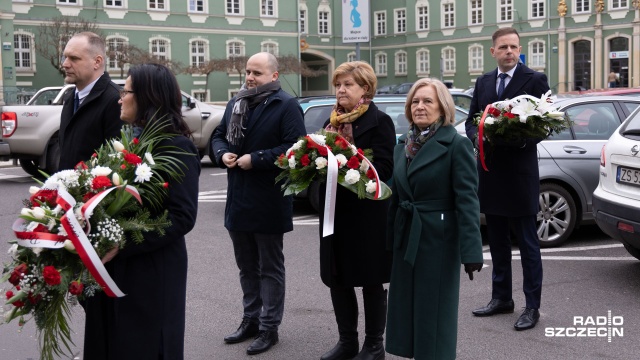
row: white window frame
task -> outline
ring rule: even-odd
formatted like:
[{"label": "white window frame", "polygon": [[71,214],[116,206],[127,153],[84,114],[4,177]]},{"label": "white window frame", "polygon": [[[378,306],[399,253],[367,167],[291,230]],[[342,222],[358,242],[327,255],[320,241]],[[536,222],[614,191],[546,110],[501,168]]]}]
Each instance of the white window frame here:
[{"label": "white window frame", "polygon": [[[472,26],[478,25],[482,25],[484,22],[483,6],[484,0],[469,0],[469,16],[468,23]],[[474,18],[478,18],[479,16],[479,20],[474,20]]]},{"label": "white window frame", "polygon": [[[324,36],[331,35],[331,10],[328,6],[324,5],[325,6],[319,6],[317,13],[318,35]],[[320,32],[323,28],[323,23],[326,28],[326,32]],[[321,18],[321,14],[326,14],[326,18]]]},{"label": "white window frame", "polygon": [[[225,0],[225,15],[229,16],[244,16],[244,0]],[[231,7],[231,12],[229,12],[229,7]]]},{"label": "white window frame", "polygon": [[[171,60],[171,40],[167,38],[163,37],[154,37],[149,39],[149,53],[153,56],[165,60]],[[161,52],[158,50],[154,50],[154,41],[164,41],[165,52]]]},{"label": "white window frame", "polygon": [[[190,14],[208,14],[208,1],[206,0],[187,0],[187,12]],[[202,10],[197,10],[198,1],[199,2],[201,2],[202,8]]]},{"label": "white window frame", "polygon": [[407,52],[403,50],[400,50],[395,52],[395,73],[396,75],[400,75],[402,76],[407,75],[408,71],[408,57]]},{"label": "white window frame", "polygon": [[[103,4],[104,8],[115,9],[123,9],[128,8],[127,0],[103,0]],[[120,2],[120,5],[115,5],[116,2]],[[111,4],[108,3],[111,2]]]},{"label": "white window frame", "polygon": [[[109,52],[112,50],[110,44],[113,40],[122,40],[122,44],[116,44],[116,51],[119,45],[125,47],[129,44],[129,40],[127,37],[120,35],[107,36],[105,42],[107,49],[106,53],[107,57],[106,62],[107,67],[107,71],[110,72],[121,71],[117,64],[117,59],[112,60],[109,56]],[[129,64],[125,64],[124,68],[125,72],[129,67]]]},{"label": "white window frame", "polygon": [[[242,57],[240,56],[245,56],[246,50],[246,45],[244,41],[237,39],[230,39],[226,41],[225,50],[226,54],[226,58],[228,59],[235,56]],[[234,52],[232,55],[231,47],[233,46],[234,48]],[[235,48],[237,44],[237,50],[239,50],[236,54],[235,52]]]},{"label": "white window frame", "polygon": [[456,69],[456,49],[450,46],[446,46],[441,51],[441,55],[443,62],[443,74],[451,76],[451,75],[455,75]]},{"label": "white window frame", "polygon": [[405,34],[407,31],[407,13],[406,8],[397,8],[395,9],[394,10],[394,34]]},{"label": "white window frame", "polygon": [[[546,68],[546,41],[539,39],[532,39],[528,44],[528,52],[530,55],[528,56],[529,62],[527,65],[531,68],[537,70],[541,70]],[[543,51],[536,53],[538,49]]]},{"label": "white window frame", "polygon": [[388,66],[388,58],[386,53],[382,52],[379,52],[375,54],[375,74],[378,76],[387,76]]},{"label": "white window frame", "polygon": [[356,61],[356,53],[354,51],[347,53],[347,62],[351,62]]},{"label": "white window frame", "polygon": [[[261,51],[264,52],[268,52],[272,54],[277,57],[279,56],[279,46],[278,42],[271,40],[267,40],[262,42],[261,43]],[[270,47],[271,49],[272,47],[273,51],[271,51]]]},{"label": "white window frame", "polygon": [[[147,10],[152,11],[164,12],[168,12],[170,9],[170,0],[148,0],[147,3]],[[162,8],[158,7],[159,3],[162,3]],[[153,1],[153,5],[152,7],[152,3]]]},{"label": "white window frame", "polygon": [[[31,73],[35,71],[35,62],[36,58],[35,53],[35,39],[34,34],[29,33],[24,31],[17,31],[13,33],[14,37],[13,41],[14,47],[14,59],[13,64],[15,67],[16,73]],[[28,54],[29,60],[29,66],[25,67],[23,66],[15,66],[16,56],[17,53],[24,54]],[[21,47],[23,40],[22,42],[22,37],[27,37],[29,46],[27,49]],[[19,42],[21,46],[17,48],[15,46],[15,36],[19,36],[21,38]],[[20,63],[19,65],[23,65],[24,58],[25,57],[21,56]]]},{"label": "white window frame", "polygon": [[81,6],[82,4],[82,0],[56,0],[56,4],[59,5],[66,5]]},{"label": "white window frame", "polygon": [[423,48],[416,50],[416,74],[419,76],[429,76],[430,72],[430,50]]},{"label": "white window frame", "polygon": [[630,1],[628,0],[609,0],[609,2],[608,6],[609,10],[628,10]]},{"label": "white window frame", "polygon": [[[513,0],[496,0],[500,2],[497,7],[497,16],[498,22],[513,22],[513,13],[514,9]],[[504,13],[505,17],[502,17]]]},{"label": "white window frame", "polygon": [[[386,21],[387,17],[386,14],[386,10],[382,11],[378,11],[374,12],[374,19],[375,25],[374,32],[376,36],[382,36],[387,34],[387,30]],[[382,17],[382,19],[379,18]]]},{"label": "white window frame", "polygon": [[[191,96],[201,102],[209,102],[210,96],[210,91],[207,89],[192,89],[191,92]],[[204,98],[199,95],[204,94]]]},{"label": "white window frame", "polygon": [[572,13],[575,14],[586,14],[591,13],[591,0],[576,0],[572,1],[573,6]]},{"label": "white window frame", "polygon": [[[189,40],[189,66],[193,67],[197,67],[206,63],[209,59],[209,42],[207,39],[199,38],[193,38]],[[193,52],[193,48],[195,43],[202,43],[203,47],[202,51]],[[202,57],[202,61],[199,60],[194,66],[193,56]]]},{"label": "white window frame", "polygon": [[[450,0],[446,0],[441,3],[441,20],[442,28],[455,28],[455,3]],[[447,24],[447,22],[449,19],[451,23]]]},{"label": "white window frame", "polygon": [[[266,17],[277,18],[278,16],[278,1],[276,0],[260,0],[260,17]],[[270,6],[272,9],[272,14],[269,14],[264,12],[265,5],[266,3],[267,10]]]},{"label": "white window frame", "polygon": [[468,69],[469,73],[481,73],[484,69],[484,64],[483,59],[484,49],[482,45],[478,44],[472,44],[468,47],[469,69]]},{"label": "white window frame", "polygon": [[[529,18],[532,19],[545,19],[547,9],[546,9],[548,0],[529,0]],[[533,8],[538,8],[536,9]]]},{"label": "white window frame", "polygon": [[300,4],[299,13],[299,32],[302,34],[308,34],[308,10],[305,4]]},{"label": "white window frame", "polygon": [[[418,1],[416,4],[415,15],[416,13],[416,31],[428,31],[430,22],[429,21],[429,6],[428,2],[422,1]],[[426,14],[420,14],[420,10],[421,8],[425,8],[426,10]],[[427,26],[422,26],[425,22]],[[422,21],[423,19],[424,17],[424,22]]]}]

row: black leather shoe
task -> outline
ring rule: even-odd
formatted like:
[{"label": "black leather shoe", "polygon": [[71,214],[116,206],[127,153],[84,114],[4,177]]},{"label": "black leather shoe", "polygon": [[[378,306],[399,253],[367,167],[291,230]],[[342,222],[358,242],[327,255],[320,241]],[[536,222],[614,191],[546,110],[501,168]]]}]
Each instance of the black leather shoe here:
[{"label": "black leather shoe", "polygon": [[497,299],[492,299],[487,306],[473,310],[472,313],[476,316],[491,316],[496,314],[513,313],[514,311],[514,304],[513,300],[504,301]]},{"label": "black leather shoe", "polygon": [[525,308],[522,314],[518,319],[514,326],[516,330],[520,331],[530,329],[534,327],[537,323],[539,319],[540,315],[538,309],[529,308]]},{"label": "black leather shoe", "polygon": [[278,343],[278,334],[277,330],[261,330],[258,335],[255,339],[250,345],[247,349],[247,355],[253,355],[262,353],[270,349],[274,345]]},{"label": "black leather shoe", "polygon": [[229,344],[233,344],[237,343],[242,342],[248,339],[253,338],[258,334],[258,324],[254,322],[247,318],[243,318],[242,322],[238,328],[235,332],[229,335],[224,338],[224,342]]},{"label": "black leather shoe", "polygon": [[359,348],[359,344],[357,338],[351,340],[346,340],[340,339],[338,343],[330,350],[321,356],[320,360],[342,360],[351,359],[355,357],[358,353]]}]

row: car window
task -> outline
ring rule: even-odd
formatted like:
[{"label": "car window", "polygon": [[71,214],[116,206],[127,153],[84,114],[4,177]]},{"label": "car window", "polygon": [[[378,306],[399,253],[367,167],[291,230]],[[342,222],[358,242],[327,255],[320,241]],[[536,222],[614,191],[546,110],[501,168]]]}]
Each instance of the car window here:
[{"label": "car window", "polygon": [[469,96],[460,94],[452,94],[453,99],[455,105],[467,110],[470,109],[471,98]]},{"label": "car window", "polygon": [[307,109],[304,115],[304,119],[306,131],[309,134],[314,133],[321,129],[324,123],[329,119],[333,105],[325,105],[321,106],[313,106]]},{"label": "car window", "polygon": [[41,91],[38,95],[33,101],[30,105],[51,105],[55,99],[56,96],[60,93],[60,89],[51,89],[53,90],[49,90]]},{"label": "car window", "polygon": [[622,104],[626,107],[629,113],[633,112],[640,104],[633,102],[623,102]]},{"label": "car window", "polygon": [[560,133],[548,138],[551,140],[566,140],[572,138],[571,130],[576,140],[606,140],[620,124],[617,113],[612,103],[590,103],[588,104],[580,104],[564,109],[565,116],[573,122],[571,129],[567,129]]}]

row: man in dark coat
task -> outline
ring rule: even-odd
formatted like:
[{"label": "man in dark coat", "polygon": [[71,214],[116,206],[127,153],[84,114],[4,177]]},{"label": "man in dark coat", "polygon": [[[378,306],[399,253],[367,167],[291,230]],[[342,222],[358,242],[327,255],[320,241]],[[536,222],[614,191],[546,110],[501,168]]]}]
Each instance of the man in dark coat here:
[{"label": "man in dark coat", "polygon": [[[539,180],[537,153],[537,144],[543,139],[529,139],[514,143],[504,143],[484,140],[487,171],[482,168],[478,158],[479,190],[480,209],[485,215],[489,243],[493,264],[492,299],[487,306],[474,310],[473,314],[477,316],[490,316],[496,314],[513,312],[510,228],[516,236],[520,248],[524,282],[523,286],[526,302],[526,308],[515,324],[515,330],[526,330],[534,327],[539,319],[539,311],[543,273],[539,242],[536,229],[536,216],[538,212]],[[497,62],[498,68],[481,76],[477,79],[466,125],[467,136],[478,146],[478,129],[473,120],[476,115],[484,110],[486,105],[525,94],[540,97],[549,90],[546,74],[533,71],[518,61],[521,49],[519,35],[514,28],[501,28],[492,35],[493,45],[490,50]]]},{"label": "man in dark coat", "polygon": [[233,243],[236,262],[240,271],[240,281],[243,293],[243,320],[237,331],[224,338],[226,343],[238,343],[258,335],[247,349],[248,355],[257,354],[268,350],[278,342],[278,329],[283,315],[285,290],[285,273],[283,249],[283,234],[293,230],[291,196],[284,196],[275,179],[281,170],[275,165],[276,159],[295,143],[305,132],[302,110],[297,100],[282,90],[278,78],[278,62],[272,54],[264,52],[251,56],[246,65],[246,81],[238,95],[229,101],[220,124],[214,132],[212,143],[216,163],[227,169],[228,188],[224,222]]},{"label": "man in dark coat", "polygon": [[89,32],[84,32],[74,35],[68,42],[63,53],[65,59],[62,65],[65,72],[65,83],[76,85],[75,91],[69,91],[64,98],[59,134],[60,160],[58,170],[72,169],[78,162],[90,159],[91,155],[107,140],[120,135],[120,130],[123,124],[120,120],[119,87],[113,82],[105,71],[106,57],[104,40],[97,34]]}]

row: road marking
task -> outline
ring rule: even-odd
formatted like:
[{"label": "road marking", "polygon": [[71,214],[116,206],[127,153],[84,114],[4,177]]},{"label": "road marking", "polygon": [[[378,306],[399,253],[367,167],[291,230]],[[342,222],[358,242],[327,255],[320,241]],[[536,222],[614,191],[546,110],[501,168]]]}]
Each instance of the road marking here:
[{"label": "road marking", "polygon": [[315,226],[319,225],[319,219],[317,215],[305,215],[301,216],[293,217],[293,224],[296,225],[311,225]]},{"label": "road marking", "polygon": [[[639,261],[634,257],[629,256],[627,257],[606,257],[584,256],[554,256],[544,255],[541,256],[542,260],[563,260],[586,261]],[[564,252],[587,251],[605,249],[624,247],[622,244],[608,244],[606,245],[583,246],[579,247],[549,248],[541,249],[541,254],[549,253]],[[491,260],[491,255],[489,251],[489,246],[483,246],[483,256],[484,260]],[[520,260],[521,258],[519,249],[512,251],[512,260]]]},{"label": "road marking", "polygon": [[226,188],[225,190],[219,190],[200,192],[198,198],[198,202],[226,202],[227,192]]},{"label": "road marking", "polygon": [[216,176],[227,175],[227,173],[225,172],[221,172],[223,173],[215,173],[209,174],[212,176]]}]

